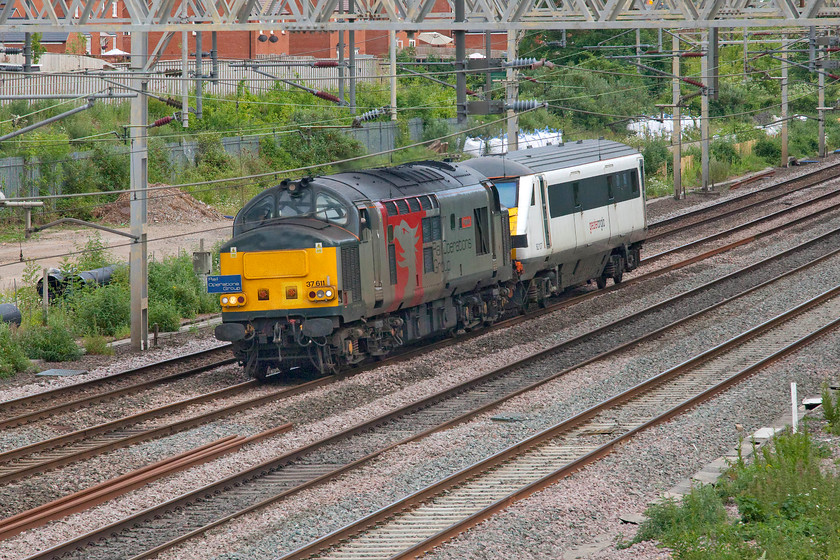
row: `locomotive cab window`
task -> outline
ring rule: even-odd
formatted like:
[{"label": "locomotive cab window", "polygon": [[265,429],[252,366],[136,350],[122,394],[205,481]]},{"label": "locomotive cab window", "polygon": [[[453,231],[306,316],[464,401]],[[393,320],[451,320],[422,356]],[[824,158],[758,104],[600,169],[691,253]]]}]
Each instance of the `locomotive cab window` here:
[{"label": "locomotive cab window", "polygon": [[508,182],[496,182],[495,184],[498,192],[501,205],[502,205],[508,208],[517,208],[517,181],[510,181]]},{"label": "locomotive cab window", "polygon": [[306,189],[294,195],[287,190],[283,190],[278,193],[278,217],[292,217],[307,214],[313,212],[312,203],[312,193],[310,189]]},{"label": "locomotive cab window", "polygon": [[315,217],[338,225],[345,226],[348,222],[348,214],[346,206],[336,198],[324,192],[322,192],[317,195],[315,203]]},{"label": "locomotive cab window", "polygon": [[266,195],[265,197],[255,202],[246,212],[243,216],[243,224],[248,225],[254,226],[276,217],[276,207],[274,195]]}]

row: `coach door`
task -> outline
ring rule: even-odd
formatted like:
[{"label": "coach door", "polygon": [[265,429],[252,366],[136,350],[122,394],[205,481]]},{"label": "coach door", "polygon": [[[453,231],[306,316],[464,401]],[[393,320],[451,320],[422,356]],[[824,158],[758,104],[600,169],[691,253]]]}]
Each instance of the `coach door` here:
[{"label": "coach door", "polygon": [[365,301],[374,301],[376,308],[380,306],[383,299],[383,290],[381,278],[382,262],[381,248],[385,245],[383,241],[383,228],[379,209],[374,206],[360,205],[358,207],[360,218],[360,255],[363,295]]},{"label": "coach door", "polygon": [[545,179],[542,175],[537,175],[534,187],[540,193],[541,201],[541,212],[543,235],[543,248],[546,250],[550,250],[551,246],[551,239],[550,216],[548,205],[548,196],[547,185]]}]

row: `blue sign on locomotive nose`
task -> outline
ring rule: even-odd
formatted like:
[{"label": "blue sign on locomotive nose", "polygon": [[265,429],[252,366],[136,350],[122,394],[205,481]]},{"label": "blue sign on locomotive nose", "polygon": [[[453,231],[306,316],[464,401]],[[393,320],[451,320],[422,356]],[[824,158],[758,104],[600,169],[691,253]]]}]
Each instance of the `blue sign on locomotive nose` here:
[{"label": "blue sign on locomotive nose", "polygon": [[242,292],[242,279],[241,275],[211,275],[207,277],[207,293],[223,293]]}]

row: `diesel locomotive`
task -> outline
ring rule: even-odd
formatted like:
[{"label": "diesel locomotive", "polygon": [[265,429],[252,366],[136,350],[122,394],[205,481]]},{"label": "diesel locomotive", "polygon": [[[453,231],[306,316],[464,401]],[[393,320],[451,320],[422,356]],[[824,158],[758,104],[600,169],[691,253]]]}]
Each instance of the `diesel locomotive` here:
[{"label": "diesel locomotive", "polygon": [[222,324],[216,328],[216,338],[233,343],[234,353],[250,376],[260,378],[310,365],[323,374],[391,352],[394,348],[432,335],[478,328],[498,320],[507,309],[545,304],[548,298],[570,287],[593,281],[601,288],[638,266],[640,248],[646,233],[643,158],[636,150],[617,142],[589,140],[472,159],[461,164],[429,161],[282,182],[256,196],[239,211],[233,223],[233,237],[220,249]]}]

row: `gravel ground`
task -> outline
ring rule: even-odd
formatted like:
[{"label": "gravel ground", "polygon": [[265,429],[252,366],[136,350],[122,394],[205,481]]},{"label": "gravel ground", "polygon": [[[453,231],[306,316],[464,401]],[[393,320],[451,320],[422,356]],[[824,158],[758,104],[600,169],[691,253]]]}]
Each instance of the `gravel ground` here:
[{"label": "gravel ground", "polygon": [[[552,408],[550,417],[543,409],[537,412],[524,410],[522,405],[515,403],[501,412],[523,416],[525,421],[505,426],[502,431],[494,422],[489,433],[459,435],[459,429],[434,436],[420,444],[406,447],[409,458],[398,459],[402,464],[409,460],[411,468],[390,484],[387,493],[371,490],[382,486],[389,473],[372,476],[369,469],[361,474],[360,478],[347,485],[353,492],[346,501],[336,505],[339,511],[327,511],[328,518],[306,524],[314,507],[307,499],[298,516],[290,520],[300,537],[294,544],[299,544],[328,527],[348,521],[363,511],[362,506],[377,507],[478,459],[488,452],[497,450],[522,438],[533,430],[542,427],[549,418],[562,418],[593,403],[606,393],[617,390],[613,374],[619,371],[622,386],[634,383],[691,355],[693,347],[713,345],[739,330],[733,328],[731,332],[717,332],[721,317],[711,317],[704,328],[687,327],[673,336],[679,343],[666,340],[654,341],[623,359],[595,368],[583,368],[560,382],[554,383],[535,397],[538,407]],[[765,302],[766,297],[756,294],[754,300],[740,307],[762,309],[761,317],[756,314],[743,318],[749,326],[785,307],[776,301],[774,308]],[[321,428],[332,430],[349,423],[345,414],[306,429],[323,433]],[[138,495],[125,498],[121,511],[135,511],[147,504],[137,502]],[[290,528],[286,525],[277,528],[275,518],[271,526],[258,529],[260,535],[270,531],[285,535]],[[391,376],[380,377],[381,373],[365,383],[380,387],[394,380]],[[802,275],[811,278],[812,290],[820,292],[820,276],[812,273]],[[204,474],[193,469],[188,476],[182,474],[181,479],[203,479]],[[656,361],[651,357],[670,350],[670,361]],[[165,489],[179,491],[186,490],[174,481],[167,481]],[[149,487],[150,504],[164,489]],[[242,557],[262,557],[253,549],[247,549]],[[334,489],[328,493],[328,506],[340,493]],[[205,557],[206,548],[203,544],[193,550],[200,551],[196,557]],[[206,470],[218,476],[218,465],[208,465]],[[256,522],[250,517],[244,524],[253,529]],[[283,548],[272,541],[266,550]],[[68,519],[60,526],[74,525],[77,520]],[[176,552],[177,557],[187,557],[187,549]],[[830,263],[823,267],[830,272],[837,266]],[[469,446],[473,441],[482,441],[482,446]],[[287,501],[282,508],[283,513],[290,511]],[[222,550],[231,543],[225,538]],[[365,413],[356,408],[350,414]],[[225,528],[224,534],[229,536],[232,529]],[[357,495],[360,489],[367,489],[363,495]],[[360,378],[349,380],[360,384]],[[97,509],[114,507],[110,504]],[[440,448],[436,456],[434,448]]]},{"label": "gravel ground", "polygon": [[[85,528],[91,528],[159,501],[293,448],[389,408],[524,355],[667,297],[720,275],[762,255],[778,252],[780,245],[792,246],[806,237],[805,227],[798,233],[785,235],[783,239],[763,240],[692,268],[657,279],[645,289],[631,286],[572,308],[516,327],[498,331],[437,353],[366,373],[307,395],[285,400],[273,409],[263,408],[219,424],[192,431],[181,436],[196,445],[248,427],[258,431],[292,417],[303,427],[209,464],[156,483],[92,510],[29,532],[0,545],[0,556],[14,558],[62,541]],[[513,442],[532,430],[585,405],[596,391],[616,390],[608,376],[619,372],[623,383],[647,376],[662,364],[650,353],[673,349],[672,362],[681,353],[724,336],[713,327],[696,332],[683,332],[676,342],[658,341],[658,346],[592,370],[583,367],[575,376],[510,403],[494,414],[518,414],[524,421],[500,424],[485,417],[397,450],[359,472],[285,502],[281,511],[264,510],[163,556],[175,558],[205,558],[218,553],[222,559],[269,557],[328,529],[350,520],[371,508],[392,501],[491,451]],[[625,510],[641,511],[646,500],[683,474],[684,463],[706,462],[698,458],[660,452],[665,471],[651,474],[651,480],[629,482],[609,491],[602,487],[610,477],[604,474],[599,485],[591,485],[590,501],[605,507],[594,512],[582,495],[570,501],[565,523],[554,513],[553,520],[579,536],[571,538],[528,539],[536,531],[521,522],[512,522],[508,528],[527,542],[517,542],[521,550],[540,550],[548,546],[565,546],[614,530],[609,507],[627,503]],[[131,463],[130,456],[141,461],[178,450],[178,435],[103,457],[101,465],[90,464],[35,486],[50,487],[81,476],[80,486],[95,482],[83,472],[96,473],[112,464]],[[777,415],[786,400],[771,396],[756,399],[773,410],[744,411],[744,419],[735,403],[730,417],[750,428],[753,415],[759,423],[762,414]],[[697,434],[686,430],[684,438],[699,450],[725,448],[737,440],[731,429],[714,430],[719,438],[710,444],[695,439]],[[500,557],[474,543],[446,557]],[[668,215],[669,207],[684,206],[688,201],[652,202],[649,218]],[[769,314],[776,308],[758,298],[751,305]],[[3,390],[36,391],[20,382],[11,382]],[[840,225],[834,217],[819,224],[819,230]],[[543,493],[540,497],[578,478],[582,473]],[[123,357],[110,367],[128,368]],[[791,369],[802,376],[811,369]],[[487,546],[496,541],[478,536]],[[312,520],[312,512],[317,508],[320,518]],[[469,539],[475,530],[452,545]],[[349,411],[345,403],[359,405]],[[635,460],[642,450],[630,456]],[[507,537],[500,537],[500,547]]]},{"label": "gravel ground", "polygon": [[[760,374],[746,384],[674,420],[641,435],[604,460],[513,507],[438,550],[432,557],[445,558],[563,558],[564,554],[590,542],[633,537],[634,526],[621,524],[619,515],[638,512],[668,488],[737,444],[740,435],[735,424],[742,424],[748,433],[771,422],[789,406],[788,381],[798,381],[801,396],[816,395],[821,381],[832,375],[840,361],[839,336],[831,336]],[[367,513],[481,458],[488,451],[519,439],[521,435],[563,418],[565,383],[559,383],[510,402],[491,414],[521,417],[523,422],[507,423],[493,422],[490,415],[396,450],[360,471],[286,501],[278,508],[267,509],[234,522],[161,556],[166,559],[215,558],[222,559],[269,558]],[[610,549],[587,557],[651,559],[669,557],[648,544],[623,551]],[[236,535],[237,546],[231,551],[231,536]],[[581,373],[582,377],[597,375],[590,371]]]}]

